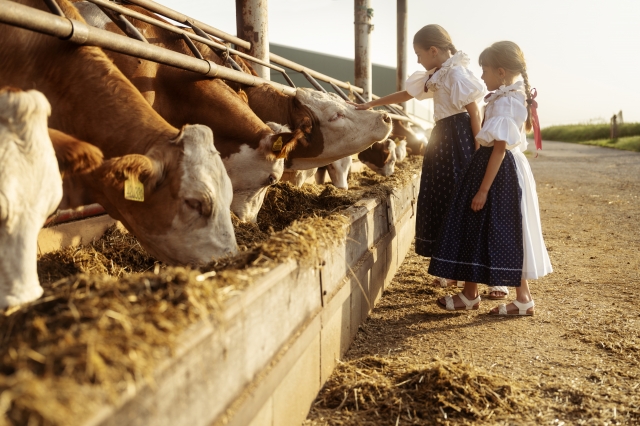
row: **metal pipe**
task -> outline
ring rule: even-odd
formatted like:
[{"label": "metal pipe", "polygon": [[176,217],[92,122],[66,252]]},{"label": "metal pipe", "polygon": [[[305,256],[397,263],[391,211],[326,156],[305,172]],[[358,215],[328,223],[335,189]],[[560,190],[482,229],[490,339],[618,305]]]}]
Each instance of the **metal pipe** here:
[{"label": "metal pipe", "polygon": [[61,17],[65,17],[65,14],[57,3],[56,0],[44,0],[44,2],[51,12]]},{"label": "metal pipe", "polygon": [[331,82],[329,82],[333,89],[340,97],[346,101],[350,101],[350,100],[347,94],[343,92],[340,88],[333,83]]},{"label": "metal pipe", "polygon": [[354,14],[355,20],[354,24],[355,36],[355,84],[363,88],[363,96],[367,101],[371,101],[372,89],[372,68],[370,50],[370,34],[373,29],[371,21],[373,15],[373,11],[370,0],[354,0]]},{"label": "metal pipe", "polygon": [[[120,6],[109,1],[101,0],[86,0],[102,7],[110,9],[122,14],[177,34],[185,35],[194,40],[200,42],[220,51],[227,51],[250,61],[258,63],[262,65],[267,66],[280,72],[286,72],[283,68],[271,64],[253,57],[237,50],[230,48],[211,39],[209,35],[203,31],[195,24],[189,23],[195,34],[189,32],[170,24],[161,21],[127,8]],[[242,71],[241,67],[236,69]]]},{"label": "metal pipe", "polygon": [[[396,80],[396,91],[404,91],[407,86],[405,86],[407,70],[407,57],[406,53],[407,47],[407,20],[408,0],[397,0],[397,57]],[[403,103],[403,108],[406,109],[406,103]]]},{"label": "metal pipe", "polygon": [[301,70],[303,71],[301,72],[306,79],[316,88],[316,90],[320,91],[324,93],[328,92],[305,70]]},{"label": "metal pipe", "polygon": [[206,24],[160,4],[150,0],[124,0],[128,3],[142,7],[152,12],[157,13],[168,18],[188,26],[194,24],[208,33],[223,40],[234,43],[237,47],[241,47],[245,49],[250,49],[252,44],[238,37],[234,36],[210,26]]},{"label": "metal pipe", "polygon": [[121,14],[110,9],[106,7],[98,6],[102,12],[106,14],[128,37],[147,43],[149,42],[146,39],[135,26],[134,26]]},{"label": "metal pipe", "polygon": [[[251,49],[251,43],[229,34],[174,10],[150,0],[123,0],[128,3],[142,7],[148,10],[193,28],[194,25],[205,32],[210,34],[227,42],[233,43],[238,47],[246,49]],[[270,61],[295,71],[300,72],[304,69],[312,76],[318,80],[328,82],[332,82],[341,88],[350,90],[355,92],[362,93],[363,89],[354,85],[349,84],[313,70],[307,68],[297,63],[270,52],[269,57]],[[238,55],[248,60],[267,66],[254,58]],[[283,72],[272,64],[271,68]],[[229,49],[235,54],[241,53],[239,52]],[[97,4],[99,2],[92,0],[88,0]]]},{"label": "metal pipe", "polygon": [[[237,35],[251,44],[250,49],[246,49],[246,53],[264,61],[269,61],[268,13],[268,0],[236,0],[236,15]],[[254,69],[260,78],[270,79],[270,69],[257,64]]]},{"label": "metal pipe", "polygon": [[189,48],[196,58],[200,59],[204,59],[204,58],[200,52],[190,38],[184,34],[181,36]]},{"label": "metal pipe", "polygon": [[282,74],[283,76],[290,86],[295,88],[296,87],[293,81],[292,80],[285,71],[282,71]]},{"label": "metal pipe", "polygon": [[263,84],[270,84],[279,91],[288,95],[295,95],[296,89],[248,74],[239,72],[216,64],[210,61],[198,59],[153,45],[130,39],[124,36],[89,26],[84,23],[64,18],[7,0],[0,0],[0,22],[62,38],[67,38],[75,43],[95,46],[116,52],[195,72],[209,77],[225,79],[252,86]]}]

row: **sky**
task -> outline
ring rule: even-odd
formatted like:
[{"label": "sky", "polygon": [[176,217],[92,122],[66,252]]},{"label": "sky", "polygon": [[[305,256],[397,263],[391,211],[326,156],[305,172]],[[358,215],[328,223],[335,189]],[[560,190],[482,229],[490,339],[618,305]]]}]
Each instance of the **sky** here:
[{"label": "sky", "polygon": [[[479,77],[481,72],[477,59],[482,50],[495,41],[512,40],[521,47],[527,60],[529,81],[538,90],[539,116],[543,128],[550,125],[608,121],[611,116],[622,109],[625,122],[640,122],[640,0],[418,0],[408,0],[408,74],[420,69],[411,44],[413,36],[422,26],[433,23],[441,25],[449,32],[456,47],[471,56],[471,69]],[[271,42],[348,58],[354,58],[353,0],[269,0],[269,37]],[[370,0],[374,11],[372,41],[372,62],[379,64],[396,67],[396,0]],[[235,0],[158,0],[163,4],[231,34],[236,34]]]}]

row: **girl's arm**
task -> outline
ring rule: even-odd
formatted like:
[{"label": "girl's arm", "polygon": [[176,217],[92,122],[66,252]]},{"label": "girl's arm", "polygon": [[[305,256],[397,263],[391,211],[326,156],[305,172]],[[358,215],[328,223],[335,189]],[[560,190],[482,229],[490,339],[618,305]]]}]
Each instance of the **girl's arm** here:
[{"label": "girl's arm", "polygon": [[495,141],[492,154],[491,154],[483,180],[477,193],[473,199],[471,205],[471,209],[476,212],[482,209],[486,203],[487,195],[498,172],[505,155],[506,147],[506,141]]},{"label": "girl's arm", "polygon": [[[473,102],[465,106],[466,109],[469,114],[472,130],[474,137],[478,134],[481,128],[481,121],[480,112],[476,102]],[[475,149],[478,150],[479,148],[479,143],[475,140]]]},{"label": "girl's arm", "polygon": [[372,108],[372,107],[405,102],[414,98],[406,91],[401,91],[380,98],[372,101],[361,104],[357,104],[352,102],[346,102],[349,104],[355,106],[355,110],[364,110]]}]

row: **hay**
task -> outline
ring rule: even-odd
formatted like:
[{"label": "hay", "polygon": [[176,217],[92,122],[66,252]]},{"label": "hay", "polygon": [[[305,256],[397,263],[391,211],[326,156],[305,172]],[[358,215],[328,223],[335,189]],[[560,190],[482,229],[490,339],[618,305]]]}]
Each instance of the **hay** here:
[{"label": "hay", "polygon": [[217,320],[225,300],[250,285],[255,279],[288,259],[310,265],[321,254],[347,235],[349,218],[340,212],[360,199],[390,193],[396,184],[411,178],[416,172],[416,164],[409,162],[398,168],[398,177],[376,178],[368,173],[356,174],[357,189],[346,191],[330,186],[306,185],[299,189],[284,182],[269,190],[256,225],[233,220],[240,251],[236,256],[218,260],[199,270],[159,265],[140,245],[134,237],[117,227],[111,227],[102,238],[86,246],[66,249],[41,256],[38,263],[38,271],[44,290],[42,298],[19,309],[0,313],[0,424],[31,425],[59,425],[78,424],[89,416],[102,404],[116,401],[121,394],[153,382],[154,368],[170,354],[180,333],[193,323],[203,320]]},{"label": "hay", "polygon": [[496,423],[517,413],[520,422],[535,422],[534,410],[537,391],[533,389],[523,389],[506,377],[490,373],[460,360],[445,360],[437,359],[428,364],[412,365],[400,359],[387,359],[374,356],[368,356],[348,362],[339,364],[335,371],[318,396],[309,416],[315,423],[321,423],[327,417],[332,420],[332,424],[361,425],[398,424],[399,419],[404,424],[448,424],[452,421],[458,424],[476,424],[486,422]]}]

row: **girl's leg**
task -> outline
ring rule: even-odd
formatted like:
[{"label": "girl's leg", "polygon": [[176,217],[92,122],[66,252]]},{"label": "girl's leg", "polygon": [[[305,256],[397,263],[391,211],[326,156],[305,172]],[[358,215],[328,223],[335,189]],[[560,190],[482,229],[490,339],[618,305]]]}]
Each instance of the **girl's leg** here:
[{"label": "girl's leg", "polygon": [[[516,287],[516,300],[521,303],[524,304],[528,303],[532,301],[532,299],[528,285],[528,281],[523,279],[520,287]],[[520,309],[512,303],[506,305],[507,313],[517,313]],[[498,314],[500,308],[496,307],[489,311],[493,314]],[[533,307],[528,309],[528,311],[533,311]]]},{"label": "girl's leg", "polygon": [[[474,282],[465,282],[465,285],[461,292],[470,301],[478,297],[478,284]],[[452,297],[454,302],[454,307],[458,308],[459,307],[464,307],[465,305],[459,297],[460,296],[456,295]],[[447,305],[444,297],[439,299],[438,299],[440,304],[443,306]]]}]

